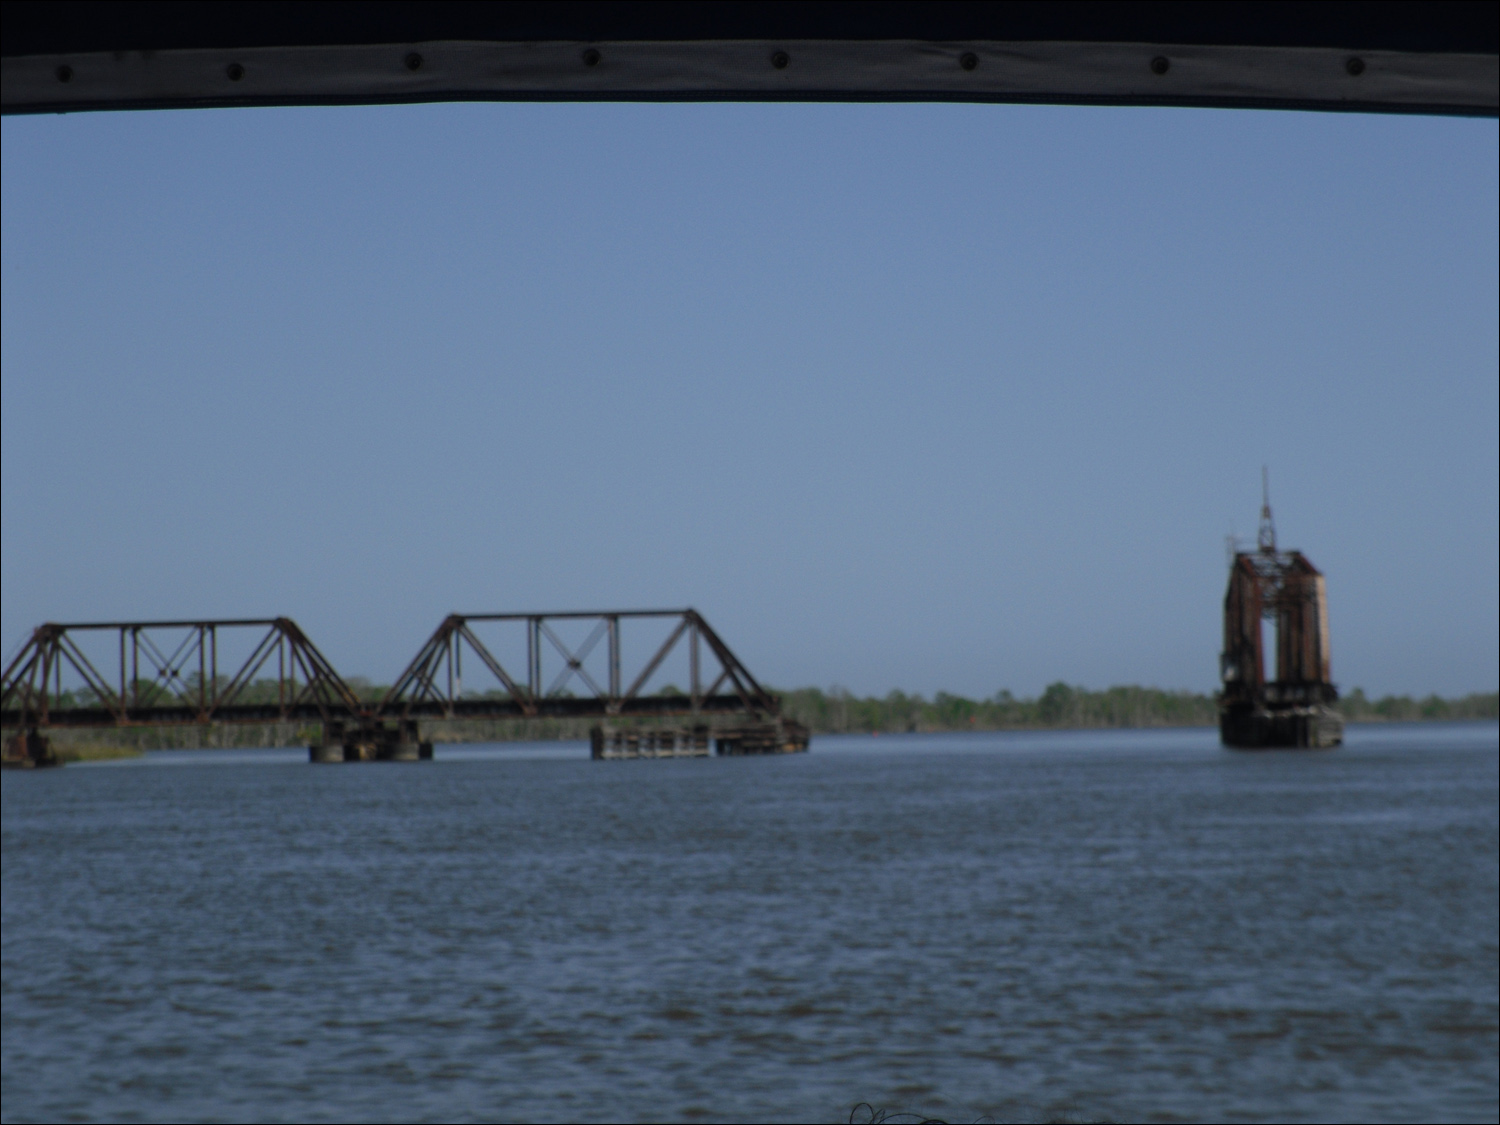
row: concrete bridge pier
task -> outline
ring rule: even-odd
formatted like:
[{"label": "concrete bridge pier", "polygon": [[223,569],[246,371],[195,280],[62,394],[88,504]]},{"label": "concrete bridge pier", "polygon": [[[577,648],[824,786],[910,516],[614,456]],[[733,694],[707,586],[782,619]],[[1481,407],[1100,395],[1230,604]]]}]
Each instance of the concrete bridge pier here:
[{"label": "concrete bridge pier", "polygon": [[380,730],[375,742],[376,759],[383,761],[408,761],[431,760],[433,755],[431,742],[421,740],[417,722],[404,720],[392,726]]},{"label": "concrete bridge pier", "polygon": [[31,728],[19,731],[6,741],[3,756],[0,761],[4,768],[25,769],[53,767],[61,764],[52,749],[49,741],[38,729]]},{"label": "concrete bridge pier", "polygon": [[331,763],[344,761],[344,747],[341,742],[320,742],[309,745],[309,762],[314,763]]},{"label": "concrete bridge pier", "polygon": [[309,762],[324,763],[374,761],[417,761],[432,759],[432,744],[421,739],[416,721],[402,720],[392,724],[346,724],[333,719],[324,723],[322,741],[309,746]]}]

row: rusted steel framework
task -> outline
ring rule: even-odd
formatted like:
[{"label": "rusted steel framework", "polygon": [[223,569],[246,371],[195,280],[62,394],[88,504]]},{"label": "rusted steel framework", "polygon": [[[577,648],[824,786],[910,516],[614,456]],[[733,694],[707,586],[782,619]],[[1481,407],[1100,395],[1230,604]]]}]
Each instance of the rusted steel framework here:
[{"label": "rusted steel framework", "polygon": [[[378,704],[376,717],[384,719],[453,718],[509,718],[659,715],[738,712],[776,714],[780,702],[762,687],[695,609],[674,610],[524,614],[453,615],[446,618]],[[622,621],[675,618],[673,629],[627,682],[623,674]],[[517,623],[525,626],[526,670],[516,675],[505,668],[480,639],[473,627],[481,623]],[[677,646],[687,643],[690,684],[686,693],[642,695],[642,690]],[[466,651],[471,669],[490,674],[499,690],[479,695],[465,691],[463,672]],[[592,628],[577,646],[566,643],[554,626],[561,621],[592,622]],[[606,645],[607,661],[602,683],[584,665],[600,644]],[[561,659],[563,667],[548,680],[543,677],[543,655]],[[710,681],[705,674],[705,650],[715,671]]]},{"label": "rusted steel framework", "polygon": [[[37,628],[5,670],[0,692],[0,725],[19,733],[7,743],[6,764],[52,764],[44,730],[55,728],[225,723],[319,723],[320,740],[309,748],[312,761],[401,760],[431,757],[431,744],[421,738],[420,722],[473,719],[688,717],[694,744],[705,743],[712,716],[735,715],[738,726],[716,731],[719,753],[779,752],[808,747],[806,729],[780,717],[780,700],[762,687],[699,613],[686,609],[573,613],[449,615],[381,699],[362,701],[291,619],[46,624]],[[513,676],[481,638],[475,627],[506,623],[524,626],[526,671]],[[625,661],[622,622],[653,620],[667,626],[666,636],[636,668]],[[686,647],[688,689],[644,690],[680,644]],[[221,666],[221,639],[230,633],[241,643],[227,647],[251,655]],[[465,653],[471,669],[494,678],[486,690],[464,685]],[[564,637],[592,625],[581,643],[570,644]],[[560,659],[562,667],[545,680],[543,670]],[[589,660],[603,643],[605,662]]]},{"label": "rusted steel framework", "polygon": [[[1325,577],[1298,551],[1269,554],[1237,554],[1225,601],[1225,644],[1222,671],[1225,682],[1242,684],[1251,690],[1304,691],[1330,685],[1330,664],[1327,640],[1327,606]],[[1266,680],[1261,625],[1263,618],[1276,623],[1275,678]]]},{"label": "rusted steel framework", "polygon": [[[1240,748],[1336,746],[1342,741],[1342,718],[1334,708],[1339,696],[1331,678],[1326,583],[1323,575],[1300,551],[1278,551],[1268,498],[1262,508],[1261,527],[1255,551],[1234,552],[1224,604],[1224,645],[1220,665],[1222,688],[1219,699],[1221,736],[1226,745]],[[1275,624],[1275,678],[1267,677],[1262,624],[1266,619]]]},{"label": "rusted steel framework", "polygon": [[[47,624],[38,627],[4,672],[0,695],[0,720],[6,728],[118,726],[227,722],[322,721],[359,710],[359,700],[301,629],[288,618],[263,619]],[[220,667],[220,640],[225,634],[248,632],[253,643],[249,656],[235,667]],[[88,634],[117,634],[107,662],[86,654],[82,643]],[[275,695],[266,691],[273,671]],[[64,674],[70,685],[81,683],[64,694]]]}]

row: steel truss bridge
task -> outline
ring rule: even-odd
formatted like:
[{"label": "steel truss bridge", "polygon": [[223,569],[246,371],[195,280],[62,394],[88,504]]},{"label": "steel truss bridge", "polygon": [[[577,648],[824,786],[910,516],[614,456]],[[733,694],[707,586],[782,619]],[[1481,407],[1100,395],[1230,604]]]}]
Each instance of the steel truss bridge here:
[{"label": "steel truss bridge", "polygon": [[[447,616],[381,698],[361,698],[290,618],[45,624],[38,627],[5,669],[0,694],[0,726],[17,733],[6,744],[7,762],[45,764],[53,759],[44,732],[54,729],[253,723],[320,724],[322,741],[309,748],[312,761],[430,758],[431,744],[420,739],[419,722],[556,718],[600,720],[593,737],[595,757],[706,755],[710,734],[721,754],[806,750],[807,731],[780,715],[780,699],[763,688],[698,612],[690,609]],[[628,664],[623,654],[623,626],[634,621],[668,629],[641,665]],[[525,634],[508,669],[479,635],[488,626]],[[686,646],[686,687],[644,691],[680,646]],[[659,720],[643,734],[628,720]],[[512,671],[523,650],[524,669]]]}]

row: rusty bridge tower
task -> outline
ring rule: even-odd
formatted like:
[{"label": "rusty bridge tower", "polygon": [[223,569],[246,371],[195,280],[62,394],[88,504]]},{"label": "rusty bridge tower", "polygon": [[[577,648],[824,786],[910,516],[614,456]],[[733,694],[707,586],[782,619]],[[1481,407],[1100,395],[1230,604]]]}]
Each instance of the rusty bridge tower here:
[{"label": "rusty bridge tower", "polygon": [[[1331,679],[1326,584],[1323,574],[1299,551],[1278,550],[1266,476],[1263,468],[1263,501],[1255,550],[1234,550],[1224,605],[1224,640],[1220,663],[1219,715],[1222,744],[1235,748],[1327,748],[1342,744],[1344,719],[1336,708],[1339,693]],[[1263,622],[1270,622],[1274,630],[1274,678],[1267,677]]]}]

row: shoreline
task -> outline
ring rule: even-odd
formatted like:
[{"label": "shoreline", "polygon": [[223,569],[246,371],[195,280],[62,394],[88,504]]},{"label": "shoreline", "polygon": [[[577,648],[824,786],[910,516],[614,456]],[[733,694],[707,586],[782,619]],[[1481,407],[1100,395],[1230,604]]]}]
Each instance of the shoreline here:
[{"label": "shoreline", "polygon": [[[53,749],[61,763],[109,761],[138,758],[148,752],[187,751],[303,749],[308,743],[292,737],[273,744],[270,740],[191,739],[189,732],[198,728],[178,727],[174,728],[136,728],[136,745],[119,744],[96,738],[75,744],[54,737]],[[940,735],[1079,733],[1106,731],[1150,731],[1217,730],[1217,723],[1187,722],[1132,725],[1113,724],[973,726],[895,730],[812,730],[813,738],[860,739],[918,737]],[[589,737],[587,729],[577,733],[561,730],[546,732],[507,732],[502,738],[486,731],[432,731],[429,737],[436,746],[460,746],[586,743]],[[1472,723],[1496,723],[1500,718],[1481,716],[1477,717],[1400,719],[1376,718],[1346,719],[1346,727],[1438,726]],[[150,736],[158,732],[169,736],[158,740]],[[149,744],[158,741],[171,744]]]}]

